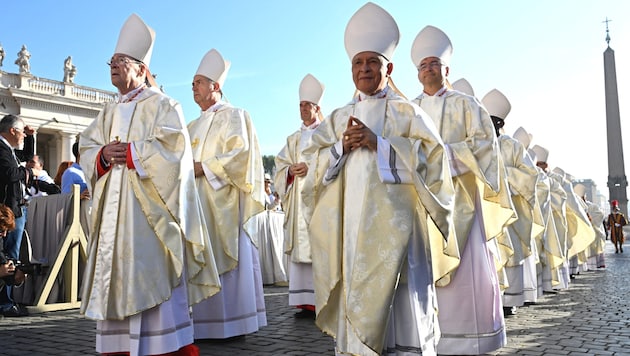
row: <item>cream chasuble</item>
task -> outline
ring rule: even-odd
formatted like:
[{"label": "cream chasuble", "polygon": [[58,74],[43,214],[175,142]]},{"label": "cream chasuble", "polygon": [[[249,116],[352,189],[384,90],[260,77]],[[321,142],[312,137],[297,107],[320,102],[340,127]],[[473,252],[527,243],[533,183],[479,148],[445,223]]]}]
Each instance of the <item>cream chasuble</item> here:
[{"label": "cream chasuble", "polygon": [[525,258],[531,255],[532,251],[531,247],[534,237],[538,236],[542,233],[544,226],[539,214],[535,213],[540,211],[536,204],[536,186],[538,178],[538,172],[536,166],[529,157],[520,142],[506,135],[501,135],[498,139],[500,147],[500,151],[507,170],[508,181],[513,203],[517,213],[518,219],[508,226],[508,230],[511,237],[517,237],[517,240],[512,241],[515,249],[514,254],[508,262],[508,266],[514,266],[521,263]]},{"label": "cream chasuble", "polygon": [[[595,232],[588,217],[584,208],[581,204],[581,198],[577,197],[573,190],[572,182],[557,174],[551,173],[552,178],[556,178],[565,191],[567,196],[566,205],[567,233],[567,259],[570,259],[587,249],[590,244],[595,240]],[[583,263],[587,261],[583,257],[579,259],[579,263]]]},{"label": "cream chasuble", "polygon": [[[120,320],[158,305],[170,298],[172,290],[178,285],[185,269],[189,304],[193,304],[219,292],[220,284],[217,271],[194,184],[190,143],[180,105],[157,90],[150,88],[144,90],[134,101],[127,103],[107,104],[98,116],[80,136],[81,165],[93,196],[90,250],[84,276],[81,312],[96,320]],[[97,171],[101,147],[116,139],[130,143],[137,169],[128,169],[126,165],[113,165],[109,171],[99,178]]]},{"label": "cream chasuble", "polygon": [[[392,309],[405,308],[415,321],[410,327],[417,328],[420,345],[414,345],[433,355],[440,331],[436,323],[435,291],[429,249],[440,250],[435,254],[453,253],[452,260],[458,261],[457,248],[449,252],[445,239],[451,228],[452,187],[444,147],[432,123],[418,107],[389,90],[384,98],[364,98],[334,111],[313,133],[311,144],[303,153],[309,158],[309,168],[318,170],[312,176],[312,188],[304,191],[305,204],[313,200],[315,207],[309,224],[312,252],[317,316],[316,323],[322,330],[335,338],[337,351],[362,355],[382,353],[393,301],[399,283],[408,283],[411,303],[404,305],[394,305]],[[342,156],[341,138],[351,115],[361,119],[378,137],[378,153],[361,148]]]},{"label": "cream chasuble", "polygon": [[[441,96],[429,96],[421,95],[414,100],[433,120],[443,141],[447,145],[455,190],[455,205],[454,218],[456,235],[461,256],[476,215],[475,202],[476,197],[480,191],[482,223],[488,240],[496,237],[507,238],[502,233],[504,228],[514,221],[516,217],[509,192],[505,168],[499,149],[493,125],[488,113],[475,98],[452,90],[448,90]],[[499,255],[508,257],[513,253],[509,241],[499,240]],[[453,276],[449,275],[438,281],[438,286],[446,286]]]},{"label": "cream chasuble", "polygon": [[541,168],[537,167],[538,174],[537,187],[537,197],[544,223],[545,228],[540,239],[536,239],[542,265],[542,274],[543,290],[551,291],[553,287],[558,285],[560,282],[558,269],[562,266],[564,259],[564,253],[558,235],[552,209],[551,196],[551,179]]},{"label": "cream chasuble", "polygon": [[[587,212],[591,222],[594,231],[596,235],[595,240],[589,247],[589,251],[588,255],[591,257],[597,256],[603,253],[605,248],[606,234],[603,228],[603,222],[606,217],[603,211],[595,204],[586,200],[585,203],[587,206]],[[595,263],[593,268],[599,268],[599,263]],[[589,264],[589,268],[592,266]]]},{"label": "cream chasuble", "polygon": [[568,288],[568,248],[567,233],[568,229],[567,224],[566,204],[567,196],[566,192],[557,179],[553,177],[554,173],[545,173],[549,176],[550,188],[551,207],[556,234],[559,242],[562,256],[562,265],[558,267],[559,283],[553,287],[562,288]]},{"label": "cream chasuble", "polygon": [[[306,157],[303,157],[302,152],[307,145],[315,128],[303,128],[287,137],[287,143],[275,158],[276,175],[274,181],[275,190],[279,193],[284,205],[285,215],[284,227],[285,231],[284,252],[291,256],[291,261],[297,263],[311,263],[311,248],[307,222],[310,218],[312,207],[305,206],[303,202],[301,193],[304,189],[308,177],[294,177],[292,184],[287,184],[288,170],[290,165],[306,161]],[[307,175],[313,175],[315,170],[310,167]]]},{"label": "cream chasuble", "polygon": [[264,172],[255,129],[246,110],[236,108],[225,102],[220,102],[201,114],[199,118],[189,123],[188,128],[192,143],[194,160],[202,163],[205,175],[196,178],[197,186],[203,211],[207,222],[217,267],[220,275],[232,270],[238,265],[238,246],[239,227],[244,230],[254,245],[257,246],[257,225],[254,216],[264,210],[265,195],[264,190]]}]

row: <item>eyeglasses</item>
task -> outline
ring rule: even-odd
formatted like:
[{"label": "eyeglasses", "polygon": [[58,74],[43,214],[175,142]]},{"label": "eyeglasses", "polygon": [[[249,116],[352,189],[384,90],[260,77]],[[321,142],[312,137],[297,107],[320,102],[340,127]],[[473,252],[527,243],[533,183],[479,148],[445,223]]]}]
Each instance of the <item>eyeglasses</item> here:
[{"label": "eyeglasses", "polygon": [[18,127],[13,127],[13,129],[22,135],[26,135],[25,134],[23,129],[16,128]]},{"label": "eyeglasses", "polygon": [[435,60],[428,63],[424,63],[419,66],[418,69],[418,70],[422,71],[428,69],[429,67],[433,68],[434,67],[438,67],[444,65],[439,61]]},{"label": "eyeglasses", "polygon": [[131,63],[141,63],[140,61],[134,60],[127,57],[119,57],[117,58],[111,58],[106,64],[110,67],[113,65],[122,66]]}]

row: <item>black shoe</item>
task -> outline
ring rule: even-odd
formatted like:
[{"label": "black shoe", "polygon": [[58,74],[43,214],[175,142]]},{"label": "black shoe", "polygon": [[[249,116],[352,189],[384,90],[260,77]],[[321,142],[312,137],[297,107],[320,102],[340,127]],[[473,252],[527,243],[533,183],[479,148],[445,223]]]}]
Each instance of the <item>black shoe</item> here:
[{"label": "black shoe", "polygon": [[1,311],[0,312],[3,316],[8,317],[19,317],[28,316],[29,314],[26,308],[18,306],[17,304],[12,305],[12,306]]},{"label": "black shoe", "polygon": [[303,319],[301,318],[306,318],[315,319],[316,313],[313,311],[307,309],[303,309],[300,311],[295,313],[294,316],[296,318]]},{"label": "black shoe", "polygon": [[503,306],[504,316],[508,316],[515,315],[516,313],[516,307],[512,306],[514,307],[504,307]]}]

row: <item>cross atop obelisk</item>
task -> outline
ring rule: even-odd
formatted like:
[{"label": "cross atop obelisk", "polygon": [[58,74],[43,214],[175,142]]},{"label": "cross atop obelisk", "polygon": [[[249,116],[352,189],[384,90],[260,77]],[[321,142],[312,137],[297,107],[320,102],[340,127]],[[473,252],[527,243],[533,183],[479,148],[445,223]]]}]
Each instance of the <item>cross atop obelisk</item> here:
[{"label": "cross atop obelisk", "polygon": [[609,30],[608,23],[612,21],[606,17],[606,20],[602,22],[606,24],[606,40],[608,47],[610,42]]},{"label": "cross atop obelisk", "polygon": [[[607,184],[609,191],[609,201],[618,200],[620,210],[627,216],[628,208],[627,210],[628,202],[626,190],[628,183],[625,173],[623,148],[620,119],[619,102],[618,95],[614,52],[612,48],[608,45],[604,53],[605,96],[608,158],[608,180]],[[608,25],[611,20],[606,19],[606,40],[609,45],[610,39]]]}]

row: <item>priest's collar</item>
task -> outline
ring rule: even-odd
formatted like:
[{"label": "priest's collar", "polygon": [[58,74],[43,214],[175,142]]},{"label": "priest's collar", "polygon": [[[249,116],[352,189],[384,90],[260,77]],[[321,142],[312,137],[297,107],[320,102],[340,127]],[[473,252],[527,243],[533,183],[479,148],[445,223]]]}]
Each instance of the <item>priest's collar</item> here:
[{"label": "priest's collar", "polygon": [[301,129],[302,130],[314,129],[318,127],[321,122],[317,117],[314,122],[311,124],[307,126],[303,123],[302,122]]},{"label": "priest's collar", "polygon": [[118,102],[121,103],[127,103],[133,101],[146,87],[146,86],[143,82],[141,85],[127,93],[127,94],[122,95],[119,90],[119,98]]},{"label": "priest's collar", "polygon": [[361,101],[371,99],[378,99],[385,98],[387,95],[389,91],[389,85],[386,85],[385,88],[378,92],[372,95],[368,95],[362,92],[359,92],[359,93],[356,100]]},{"label": "priest's collar", "polygon": [[424,91],[421,93],[419,97],[420,99],[433,96],[440,97],[444,95],[448,90],[449,89],[445,86],[442,86],[435,94],[431,95]]},{"label": "priest's collar", "polygon": [[219,100],[214,104],[210,106],[207,110],[201,112],[206,113],[215,112],[227,105],[227,104],[228,103],[223,100]]}]

